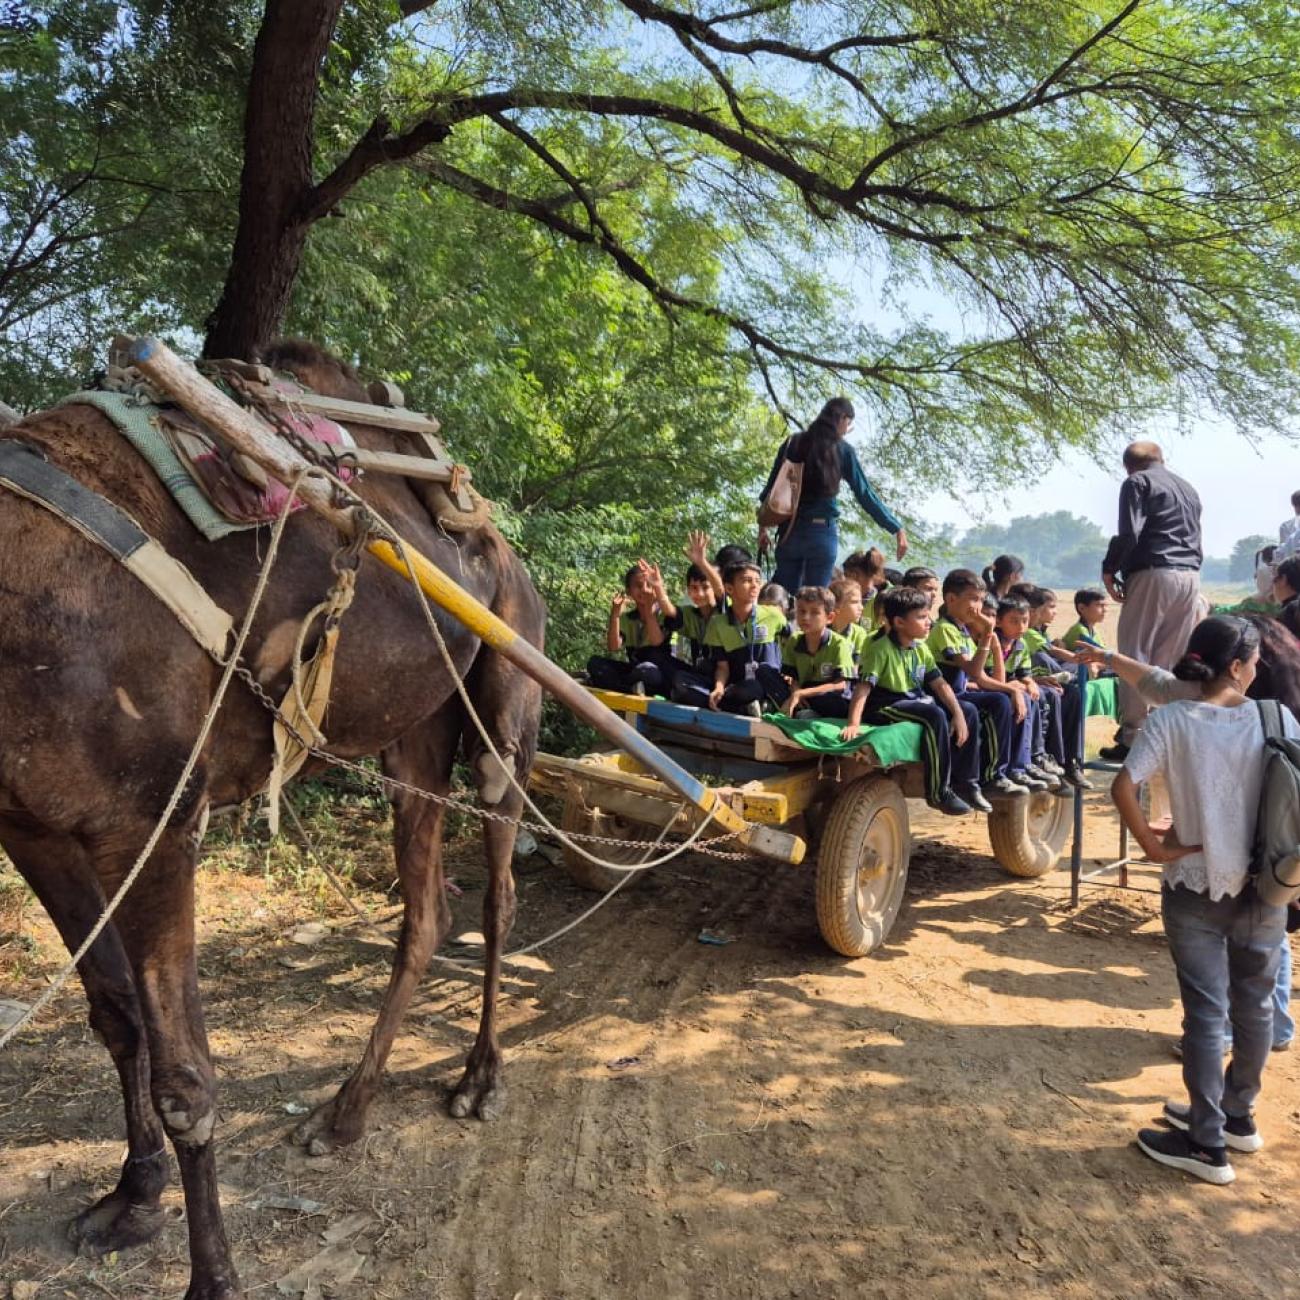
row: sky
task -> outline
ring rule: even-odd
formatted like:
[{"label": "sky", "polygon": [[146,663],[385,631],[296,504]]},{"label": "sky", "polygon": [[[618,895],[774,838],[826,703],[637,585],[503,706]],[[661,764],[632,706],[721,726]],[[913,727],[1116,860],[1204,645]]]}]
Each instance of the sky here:
[{"label": "sky", "polygon": [[[1261,438],[1253,444],[1224,427],[1203,422],[1184,433],[1150,434],[1163,448],[1168,467],[1194,485],[1202,500],[1205,554],[1226,558],[1238,539],[1257,533],[1276,537],[1279,524],[1293,515],[1289,495],[1300,488],[1300,443],[1279,437]],[[1020,484],[1001,501],[992,498],[960,502],[943,493],[908,503],[908,509],[927,521],[953,524],[959,531],[978,523],[1064,509],[1090,518],[1108,534],[1114,531],[1119,486],[1123,478],[1120,456],[1124,441],[1117,440],[1105,466],[1080,453],[1071,453],[1030,487]]]}]

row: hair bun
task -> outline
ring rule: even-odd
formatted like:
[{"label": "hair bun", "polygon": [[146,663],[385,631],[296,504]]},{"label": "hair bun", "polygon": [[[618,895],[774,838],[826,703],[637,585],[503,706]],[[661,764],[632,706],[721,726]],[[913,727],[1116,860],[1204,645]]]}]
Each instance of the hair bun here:
[{"label": "hair bun", "polygon": [[1197,653],[1188,653],[1178,660],[1172,670],[1174,676],[1180,680],[1191,682],[1205,682],[1214,680],[1216,674],[1213,668]]}]

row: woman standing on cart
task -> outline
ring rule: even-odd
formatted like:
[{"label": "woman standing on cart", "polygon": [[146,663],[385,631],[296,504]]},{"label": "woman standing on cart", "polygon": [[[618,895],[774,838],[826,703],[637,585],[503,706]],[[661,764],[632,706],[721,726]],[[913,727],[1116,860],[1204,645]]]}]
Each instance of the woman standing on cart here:
[{"label": "woman standing on cart", "polygon": [[[806,430],[782,441],[759,499],[766,502],[784,460],[804,466],[798,505],[794,518],[779,527],[773,581],[791,593],[807,586],[828,586],[838,554],[838,495],[842,483],[846,481],[862,509],[880,526],[895,537],[897,559],[902,560],[909,546],[903,525],[883,504],[864,474],[856,453],[845,438],[854,421],[854,408],[846,397],[837,397],[830,400]],[[767,528],[762,528],[759,537],[760,552],[768,548]]]}]

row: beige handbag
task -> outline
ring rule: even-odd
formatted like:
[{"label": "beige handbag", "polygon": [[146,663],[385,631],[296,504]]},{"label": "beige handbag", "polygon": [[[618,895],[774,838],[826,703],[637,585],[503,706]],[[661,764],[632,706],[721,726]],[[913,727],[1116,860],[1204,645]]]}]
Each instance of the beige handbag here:
[{"label": "beige handbag", "polygon": [[789,460],[790,443],[787,443],[786,454],[778,470],[771,489],[766,498],[758,506],[757,517],[760,527],[768,527],[792,521],[797,511],[800,497],[804,465]]}]

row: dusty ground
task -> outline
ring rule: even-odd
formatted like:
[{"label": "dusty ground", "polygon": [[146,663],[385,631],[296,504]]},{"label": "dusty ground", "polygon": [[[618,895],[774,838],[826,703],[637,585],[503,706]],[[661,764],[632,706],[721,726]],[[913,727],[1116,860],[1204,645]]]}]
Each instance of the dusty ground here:
[{"label": "dusty ground", "polygon": [[[827,952],[815,931],[809,872],[693,859],[655,873],[508,979],[504,1016],[512,1104],[494,1125],[448,1120],[443,1097],[471,1040],[479,1001],[474,983],[446,970],[427,979],[399,1040],[369,1138],[341,1154],[310,1160],[282,1141],[294,1112],[329,1095],[355,1059],[386,976],[386,951],[345,927],[310,948],[287,937],[305,919],[342,916],[311,878],[210,866],[202,877],[202,973],[222,1085],[221,1166],[228,1225],[249,1294],[281,1295],[275,1282],[322,1250],[322,1232],[342,1226],[334,1259],[365,1257],[359,1278],[324,1295],[460,1300],[581,1300],[612,1297],[1162,1296],[1284,1297],[1300,1282],[1294,1206],[1300,1197],[1300,1092],[1297,1055],[1274,1057],[1260,1111],[1266,1151],[1238,1159],[1238,1183],[1213,1189],[1151,1166],[1130,1143],[1180,1086],[1169,1046],[1178,1026],[1174,980],[1149,895],[1096,890],[1071,914],[1064,871],[1036,883],[1009,880],[990,859],[979,820],[937,828],[920,816],[907,900],[888,944],[871,958],[848,962]],[[60,1237],[65,1217],[109,1186],[121,1151],[119,1097],[106,1059],[86,1029],[79,995],[70,991],[0,1059],[0,1280],[40,1282],[40,1297],[179,1296],[185,1285],[184,1225],[176,1221],[153,1246],[97,1263],[73,1258]],[[43,916],[29,907],[0,954],[6,995],[31,1000],[61,956]],[[519,940],[547,934],[590,899],[537,857],[521,865]],[[482,881],[472,842],[455,855],[457,933],[476,931]],[[311,1216],[266,1205],[277,1194],[320,1202]],[[1098,815],[1089,847],[1106,853],[1112,832]],[[735,936],[721,948],[697,941],[702,926]]]}]

